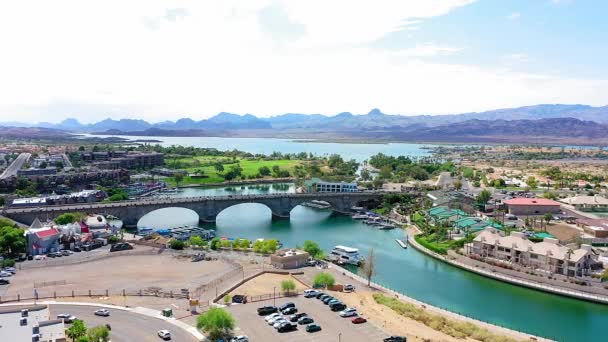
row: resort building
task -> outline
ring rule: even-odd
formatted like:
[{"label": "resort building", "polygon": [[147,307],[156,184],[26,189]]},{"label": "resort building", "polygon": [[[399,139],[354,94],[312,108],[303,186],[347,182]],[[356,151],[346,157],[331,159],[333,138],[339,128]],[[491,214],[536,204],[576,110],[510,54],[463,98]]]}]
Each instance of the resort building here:
[{"label": "resort building", "polygon": [[581,276],[590,274],[592,270],[602,267],[598,262],[598,256],[593,250],[591,246],[583,244],[579,249],[574,250],[559,244],[559,240],[552,238],[545,238],[541,243],[535,243],[527,239],[526,235],[521,232],[513,232],[507,236],[503,236],[494,230],[488,229],[483,231],[470,243],[465,245],[465,251],[467,255],[496,260],[507,263],[544,271],[555,274],[560,274],[568,276]]},{"label": "resort building", "polygon": [[357,192],[358,188],[356,183],[338,182],[329,182],[323,181],[318,178],[313,178],[304,182],[307,192],[311,193],[312,192]]},{"label": "resort building", "polygon": [[572,197],[567,198],[560,200],[563,203],[573,206],[576,210],[585,211],[608,211],[608,198],[603,197],[598,195],[590,196],[577,195]]},{"label": "resort building", "polygon": [[277,268],[284,269],[290,269],[302,267],[306,265],[310,257],[307,252],[295,249],[284,249],[278,251],[274,254],[270,256],[270,261],[273,266]]},{"label": "resort building", "polygon": [[503,201],[506,205],[509,213],[515,215],[543,215],[547,213],[556,214],[561,212],[560,203],[549,199],[541,198],[525,198],[516,198]]}]

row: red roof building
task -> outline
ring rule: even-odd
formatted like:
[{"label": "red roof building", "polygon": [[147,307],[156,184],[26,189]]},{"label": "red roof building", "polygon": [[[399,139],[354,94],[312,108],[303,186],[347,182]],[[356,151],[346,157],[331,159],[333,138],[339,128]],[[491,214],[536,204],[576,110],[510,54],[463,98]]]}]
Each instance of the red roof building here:
[{"label": "red roof building", "polygon": [[48,228],[50,229],[41,230],[36,232],[35,234],[36,234],[38,238],[43,239],[51,237],[59,234],[59,230],[58,230],[55,228]]},{"label": "red roof building", "polygon": [[560,203],[549,199],[541,198],[516,198],[512,199],[506,200],[504,202],[506,205],[510,214],[517,215],[543,215],[547,213],[556,214],[561,211],[560,207]]}]

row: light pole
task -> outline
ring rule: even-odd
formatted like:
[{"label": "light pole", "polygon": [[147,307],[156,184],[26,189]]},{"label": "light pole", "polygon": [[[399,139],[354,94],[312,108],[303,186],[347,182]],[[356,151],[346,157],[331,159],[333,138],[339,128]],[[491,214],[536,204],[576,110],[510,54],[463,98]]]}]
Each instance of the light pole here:
[{"label": "light pole", "polygon": [[341,342],[341,332],[340,331],[338,336],[339,338],[339,342]]},{"label": "light pole", "polygon": [[273,287],[273,306],[276,306],[276,294],[275,296],[276,287]]}]

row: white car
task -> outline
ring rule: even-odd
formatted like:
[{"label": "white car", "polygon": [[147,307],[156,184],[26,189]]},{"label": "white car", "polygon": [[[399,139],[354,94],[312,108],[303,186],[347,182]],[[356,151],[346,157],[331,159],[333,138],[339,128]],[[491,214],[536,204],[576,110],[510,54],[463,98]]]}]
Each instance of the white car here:
[{"label": "white car", "polygon": [[109,310],[105,309],[99,309],[94,312],[94,315],[98,316],[102,316],[106,317],[110,316],[110,314]]},{"label": "white car", "polygon": [[356,308],[347,308],[339,313],[339,316],[344,317],[350,317],[357,316],[357,312]]},{"label": "white car", "polygon": [[270,325],[274,325],[277,321],[285,320],[286,319],[282,317],[284,316],[279,316],[274,318],[273,318],[268,321],[269,326]]},{"label": "white car", "polygon": [[168,340],[171,339],[171,333],[167,330],[159,330],[158,333],[157,333],[160,338],[164,340]]},{"label": "white car", "polygon": [[354,286],[350,284],[346,284],[343,288],[343,291],[349,293],[347,292],[352,292],[356,289],[355,288]]},{"label": "white car", "polygon": [[63,323],[70,323],[74,322],[77,318],[74,316],[66,313],[62,313],[62,314],[57,315],[57,319],[61,319],[65,322]]},{"label": "white car", "polygon": [[280,313],[274,313],[272,314],[271,314],[265,317],[265,320],[268,322],[272,319],[282,316],[281,315]]},{"label": "white car", "polygon": [[44,255],[36,255],[35,257],[34,255],[34,260],[42,260],[46,259],[46,256]]},{"label": "white car", "polygon": [[274,328],[277,329],[283,324],[286,323],[288,323],[288,321],[284,319],[280,319],[282,320],[277,320],[273,325]]},{"label": "white car", "polygon": [[304,297],[307,298],[311,298],[316,296],[319,292],[318,290],[310,289],[304,291]]},{"label": "white car", "polygon": [[0,271],[0,277],[11,277],[13,274],[9,272],[4,271]]},{"label": "white car", "polygon": [[239,336],[234,337],[229,341],[232,342],[249,342],[249,340],[247,336],[243,335],[239,335]]}]

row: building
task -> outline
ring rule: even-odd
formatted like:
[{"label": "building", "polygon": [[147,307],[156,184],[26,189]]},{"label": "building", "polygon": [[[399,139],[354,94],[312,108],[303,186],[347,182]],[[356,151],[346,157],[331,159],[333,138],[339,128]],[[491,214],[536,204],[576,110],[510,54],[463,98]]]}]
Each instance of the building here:
[{"label": "building", "polygon": [[60,249],[60,240],[61,234],[59,229],[52,227],[45,227],[40,225],[40,228],[37,228],[40,223],[39,221],[35,220],[30,228],[25,232],[26,242],[26,253],[30,255],[35,255],[46,254],[50,252],[54,252]]},{"label": "building", "polygon": [[48,305],[12,305],[10,306],[4,306],[0,307],[0,341],[29,341],[52,342],[61,342],[66,341],[64,321],[56,319],[51,320]]},{"label": "building", "polygon": [[506,205],[509,213],[515,215],[543,215],[548,213],[553,214],[557,214],[561,212],[560,203],[549,199],[541,198],[520,198],[516,198],[503,201]]},{"label": "building", "polygon": [[307,192],[311,193],[312,192],[357,192],[358,188],[356,183],[338,182],[329,182],[323,181],[318,178],[313,178],[304,182]]},{"label": "building", "polygon": [[507,236],[503,236],[495,230],[488,229],[479,233],[471,243],[465,245],[465,251],[467,255],[497,260],[509,264],[513,264],[534,269],[543,270],[550,273],[572,276],[581,276],[590,274],[592,270],[600,269],[601,265],[598,261],[598,256],[593,250],[591,246],[583,244],[579,249],[574,250],[559,244],[559,240],[552,238],[545,238],[541,243],[535,243],[527,239],[526,235],[521,232],[513,232]]},{"label": "building", "polygon": [[584,232],[596,238],[608,238],[608,219],[576,219],[576,225],[583,228]]},{"label": "building", "polygon": [[11,206],[28,207],[34,206],[57,205],[81,203],[91,203],[103,200],[106,196],[105,192],[98,190],[83,190],[83,191],[62,195],[55,195],[43,197],[23,198],[15,199],[12,201]]},{"label": "building", "polygon": [[111,152],[85,152],[81,153],[81,160],[92,163],[96,166],[103,169],[116,169],[120,168],[129,169],[146,169],[164,165],[164,154],[156,152],[135,152],[113,151]]},{"label": "building", "polygon": [[278,251],[270,257],[270,261],[273,266],[277,268],[286,269],[290,269],[302,267],[306,265],[310,257],[307,252],[295,249],[284,249]]},{"label": "building", "polygon": [[577,195],[577,196],[570,197],[560,200],[563,203],[573,206],[576,210],[585,211],[602,211],[600,212],[608,211],[608,198],[603,197],[598,195],[590,196]]},{"label": "building", "polygon": [[17,171],[17,175],[20,176],[26,177],[30,176],[49,175],[53,175],[57,173],[57,169],[54,167],[47,167],[45,168],[35,168],[21,169]]},{"label": "building", "polygon": [[383,191],[392,192],[403,192],[416,190],[419,187],[417,182],[409,181],[405,183],[385,183],[381,186]]},{"label": "building", "polygon": [[467,213],[459,209],[450,209],[446,207],[441,206],[437,207],[434,207],[426,211],[431,220],[435,224],[439,224],[444,223],[451,224],[456,221],[469,216]]}]

